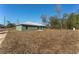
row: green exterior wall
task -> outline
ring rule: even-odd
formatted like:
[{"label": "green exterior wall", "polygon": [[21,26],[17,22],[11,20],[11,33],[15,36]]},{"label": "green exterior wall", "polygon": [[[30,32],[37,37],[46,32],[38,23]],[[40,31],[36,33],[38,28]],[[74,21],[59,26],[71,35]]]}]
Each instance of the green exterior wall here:
[{"label": "green exterior wall", "polygon": [[22,31],[22,26],[18,25],[20,26],[16,26],[16,30]]},{"label": "green exterior wall", "polygon": [[26,26],[22,26],[22,30],[25,30],[23,31],[27,30]]},{"label": "green exterior wall", "polygon": [[45,30],[47,28],[43,26],[28,26],[18,25],[17,27],[16,25],[16,30],[22,31],[29,30]]},{"label": "green exterior wall", "polygon": [[33,26],[28,26],[27,30],[37,30],[37,27]]}]

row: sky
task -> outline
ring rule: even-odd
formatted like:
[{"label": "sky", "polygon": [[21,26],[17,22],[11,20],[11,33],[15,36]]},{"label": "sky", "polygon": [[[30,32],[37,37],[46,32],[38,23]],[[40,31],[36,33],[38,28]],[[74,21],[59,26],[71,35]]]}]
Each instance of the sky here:
[{"label": "sky", "polygon": [[[4,22],[4,15],[5,17],[6,22],[7,20],[13,23],[17,23],[17,19],[18,19],[20,23],[29,22],[34,22],[41,23],[42,22],[41,19],[41,15],[47,15],[49,19],[50,16],[56,16],[57,14],[55,11],[55,9],[56,5],[54,4],[0,4],[0,24],[3,24]],[[61,11],[61,15],[63,15],[65,13],[70,13],[78,11],[76,10],[79,9],[79,5],[77,4],[60,4]]]}]

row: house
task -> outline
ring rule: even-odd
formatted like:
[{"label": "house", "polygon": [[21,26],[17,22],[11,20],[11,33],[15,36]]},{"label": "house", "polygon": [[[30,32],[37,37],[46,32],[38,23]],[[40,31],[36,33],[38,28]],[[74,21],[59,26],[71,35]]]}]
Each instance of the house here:
[{"label": "house", "polygon": [[29,22],[25,22],[27,23],[21,23],[23,24],[16,25],[16,30],[20,31],[31,30],[43,30],[47,28],[45,25],[37,23]]}]

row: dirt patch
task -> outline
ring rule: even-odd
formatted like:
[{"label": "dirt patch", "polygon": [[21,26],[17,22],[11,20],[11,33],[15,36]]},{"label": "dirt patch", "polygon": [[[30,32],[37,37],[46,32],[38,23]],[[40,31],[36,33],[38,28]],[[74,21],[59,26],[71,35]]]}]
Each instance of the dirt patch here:
[{"label": "dirt patch", "polygon": [[1,31],[0,34],[0,46],[1,48],[1,44],[2,42],[5,38],[7,34],[7,31]]},{"label": "dirt patch", "polygon": [[50,30],[46,31],[21,31],[23,32],[17,31],[9,31],[7,35],[5,40],[3,41],[1,45],[2,45],[2,51],[1,49],[2,53],[32,53],[37,54],[52,53],[59,54],[62,53],[60,54],[65,53],[71,53],[69,54],[74,53],[78,53],[79,51],[79,45],[78,47],[79,43],[79,31],[65,30],[59,31],[61,30],[55,30],[51,31],[53,30]]}]

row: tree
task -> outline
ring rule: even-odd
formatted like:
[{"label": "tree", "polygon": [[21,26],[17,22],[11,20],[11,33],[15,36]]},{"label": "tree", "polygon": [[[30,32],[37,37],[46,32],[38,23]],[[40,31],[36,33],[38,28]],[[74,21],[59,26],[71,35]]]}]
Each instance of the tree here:
[{"label": "tree", "polygon": [[70,30],[71,29],[74,27],[77,29],[79,29],[79,15],[74,13],[71,13],[68,17],[67,22],[67,26]]},{"label": "tree", "polygon": [[62,18],[62,27],[63,29],[67,29],[67,24],[68,14],[64,14]]},{"label": "tree", "polygon": [[50,17],[49,21],[50,20],[49,24],[50,22],[51,28],[57,28],[55,29],[60,28],[59,21],[58,22],[57,17],[53,16],[55,17]]},{"label": "tree", "polygon": [[7,21],[8,23],[6,27],[9,28],[15,27],[15,24],[10,22],[11,21]]},{"label": "tree", "polygon": [[61,28],[61,24],[62,24],[62,28],[65,29],[70,29],[74,28],[79,29],[79,14],[75,13],[70,13],[72,14],[64,14],[62,18],[60,19],[54,16],[50,17],[49,20],[50,20],[49,24],[51,25],[51,28],[56,28],[54,29]]}]

